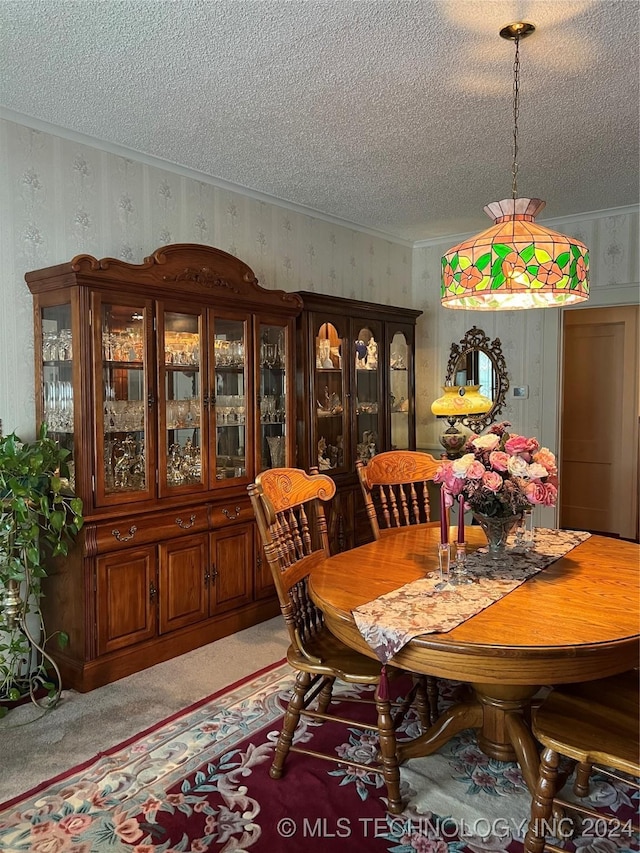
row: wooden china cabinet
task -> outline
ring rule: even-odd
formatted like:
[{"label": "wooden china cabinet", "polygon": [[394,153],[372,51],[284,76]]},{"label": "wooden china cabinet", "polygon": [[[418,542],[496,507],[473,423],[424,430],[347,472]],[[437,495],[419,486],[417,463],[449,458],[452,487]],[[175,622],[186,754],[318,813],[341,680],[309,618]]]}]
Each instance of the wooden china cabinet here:
[{"label": "wooden china cabinet", "polygon": [[328,523],[332,549],[339,552],[371,540],[371,534],[355,469],[356,459],[367,460],[377,453],[393,449],[415,449],[415,327],[420,311],[299,291],[304,306],[297,322],[297,439],[298,465],[307,470],[314,465],[335,479],[337,492],[328,510]]},{"label": "wooden china cabinet", "polygon": [[263,561],[246,487],[259,471],[274,465],[291,464],[295,457],[294,322],[302,307],[300,296],[261,288],[249,266],[223,251],[203,245],[177,244],[160,248],[140,265],[82,255],[64,264],[29,273],[25,277],[34,298],[37,422],[46,422],[52,435],[72,451],[72,488],[84,500],[85,528],[70,557],[53,565],[44,585],[43,608],[48,631],[64,631],[70,637],[67,648],[54,652],[66,685],[84,692],[278,614],[279,610],[268,567]]}]

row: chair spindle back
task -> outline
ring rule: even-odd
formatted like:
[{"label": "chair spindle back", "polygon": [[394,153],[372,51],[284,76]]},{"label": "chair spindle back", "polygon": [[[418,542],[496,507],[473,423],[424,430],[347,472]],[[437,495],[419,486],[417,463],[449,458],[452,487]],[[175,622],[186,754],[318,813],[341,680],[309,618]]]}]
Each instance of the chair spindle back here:
[{"label": "chair spindle back", "polygon": [[375,539],[402,527],[431,523],[431,515],[428,486],[428,482],[432,480],[439,466],[440,462],[428,454],[415,451],[388,451],[375,456],[366,465],[360,460],[356,464],[367,512]]},{"label": "chair spindle back", "polygon": [[296,468],[277,468],[263,471],[248,488],[263,545],[264,553],[270,567],[291,641],[303,652],[305,645],[322,626],[322,613],[313,603],[308,593],[308,576],[314,565],[330,555],[326,520],[323,503],[335,495],[335,484],[328,475],[314,473],[310,474]]}]

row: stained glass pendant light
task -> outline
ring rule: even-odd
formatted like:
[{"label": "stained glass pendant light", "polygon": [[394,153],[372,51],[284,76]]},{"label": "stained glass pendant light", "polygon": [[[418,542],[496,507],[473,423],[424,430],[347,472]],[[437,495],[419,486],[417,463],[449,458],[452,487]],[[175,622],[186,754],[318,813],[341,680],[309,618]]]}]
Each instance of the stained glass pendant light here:
[{"label": "stained glass pendant light", "polygon": [[533,217],[546,205],[541,199],[517,198],[519,85],[519,42],[535,30],[534,24],[518,22],[504,27],[499,36],[515,42],[514,72],[512,198],[488,204],[483,210],[494,220],[494,225],[483,232],[451,248],[442,258],[441,302],[444,307],[473,310],[504,310],[569,306],[587,300],[589,295],[588,275],[589,259],[588,249],[582,242],[536,224]]}]

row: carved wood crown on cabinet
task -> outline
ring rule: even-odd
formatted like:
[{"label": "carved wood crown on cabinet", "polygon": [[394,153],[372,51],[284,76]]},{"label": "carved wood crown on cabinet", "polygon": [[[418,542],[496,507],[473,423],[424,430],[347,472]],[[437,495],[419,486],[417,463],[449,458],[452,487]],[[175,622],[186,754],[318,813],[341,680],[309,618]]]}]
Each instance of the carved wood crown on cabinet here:
[{"label": "carved wood crown on cabinet", "polygon": [[43,601],[48,633],[60,629],[69,635],[69,646],[55,653],[66,685],[84,692],[275,615],[279,610],[268,566],[264,565],[246,487],[260,471],[272,466],[271,448],[276,447],[286,465],[295,459],[295,320],[303,305],[297,294],[260,287],[250,266],[224,251],[200,244],[175,244],[159,248],[139,264],[81,254],[64,264],[27,273],[25,278],[34,298],[37,424],[47,421],[50,433],[72,452],[71,485],[84,502],[85,528],[70,556],[51,565]]}]

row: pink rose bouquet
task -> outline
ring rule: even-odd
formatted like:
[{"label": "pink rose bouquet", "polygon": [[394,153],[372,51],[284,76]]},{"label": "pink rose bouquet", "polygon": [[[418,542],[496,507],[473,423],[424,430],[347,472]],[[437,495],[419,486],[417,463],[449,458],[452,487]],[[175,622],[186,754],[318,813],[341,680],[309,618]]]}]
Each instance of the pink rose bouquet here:
[{"label": "pink rose bouquet", "polygon": [[537,440],[507,432],[510,423],[505,421],[490,428],[488,433],[479,436],[471,435],[464,449],[464,455],[457,459],[444,461],[440,466],[434,480],[442,485],[447,506],[451,506],[461,493],[464,497],[465,508],[489,517],[496,517],[519,514],[537,504],[554,507],[557,496],[557,466],[554,454],[546,448],[541,448]]}]

